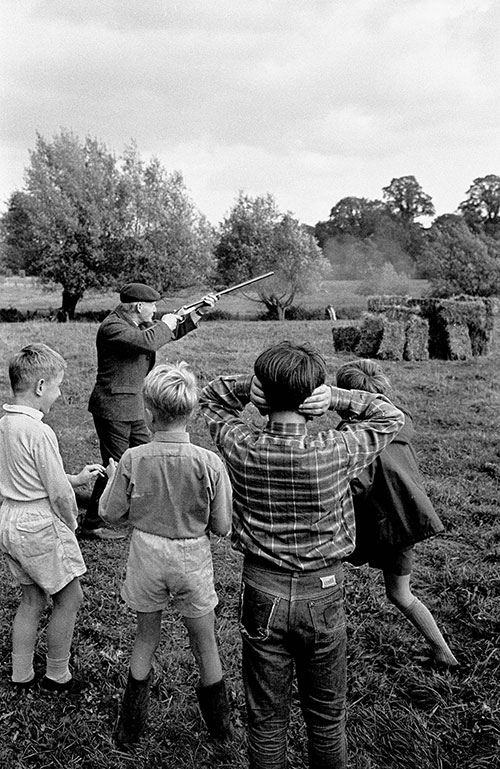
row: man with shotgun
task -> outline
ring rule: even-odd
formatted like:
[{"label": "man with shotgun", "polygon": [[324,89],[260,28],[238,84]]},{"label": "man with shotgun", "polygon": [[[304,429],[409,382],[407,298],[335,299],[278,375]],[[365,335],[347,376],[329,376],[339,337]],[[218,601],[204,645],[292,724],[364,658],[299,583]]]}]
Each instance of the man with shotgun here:
[{"label": "man with shotgun", "polygon": [[[164,314],[160,320],[153,320],[160,295],[154,288],[142,283],[129,283],[120,290],[120,304],[104,319],[99,327],[96,338],[97,356],[97,376],[90,398],[88,407],[93,417],[103,463],[106,467],[110,458],[118,461],[126,449],[149,442],[150,434],[145,422],[142,388],[145,377],[155,364],[156,351],[170,341],[179,339],[194,329],[203,315],[214,306],[221,295],[253,283],[273,273],[268,273],[217,293],[209,293],[200,300],[171,313]],[[124,533],[107,528],[98,513],[99,500],[106,485],[107,477],[99,477],[94,486],[87,510],[80,524],[79,536],[96,540],[124,538]]]}]

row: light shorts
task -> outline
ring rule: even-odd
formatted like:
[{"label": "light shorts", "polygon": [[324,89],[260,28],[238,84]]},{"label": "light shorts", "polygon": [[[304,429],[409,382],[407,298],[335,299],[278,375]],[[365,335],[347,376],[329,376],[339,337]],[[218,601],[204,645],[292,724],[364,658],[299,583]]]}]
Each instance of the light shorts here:
[{"label": "light shorts", "polygon": [[212,611],[218,602],[214,586],[212,557],[209,538],[205,535],[198,538],[172,539],[145,532],[135,528],[132,533],[125,580],[121,592],[122,597],[129,607],[135,611],[147,613],[163,610],[167,607],[171,598],[175,607],[182,616],[190,618],[202,617]]},{"label": "light shorts", "polygon": [[53,512],[48,499],[41,499],[28,502],[18,502],[4,499],[0,509],[0,549],[4,554],[12,575],[20,585],[36,585],[50,595],[57,593],[74,579],[84,574],[87,569],[75,535]]}]

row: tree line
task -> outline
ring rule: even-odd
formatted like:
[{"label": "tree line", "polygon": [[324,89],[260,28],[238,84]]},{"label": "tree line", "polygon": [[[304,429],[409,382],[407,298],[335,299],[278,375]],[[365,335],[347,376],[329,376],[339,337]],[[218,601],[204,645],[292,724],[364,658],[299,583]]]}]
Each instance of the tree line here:
[{"label": "tree line", "polygon": [[192,202],[180,172],[168,172],[155,157],[145,163],[133,141],[118,158],[103,143],[89,136],[83,140],[66,129],[49,140],[38,134],[25,174],[24,187],[13,192],[0,223],[0,269],[36,275],[44,282],[62,286],[62,311],[72,318],[78,301],[87,289],[118,289],[121,284],[135,279],[152,284],[164,294],[201,284],[220,288],[274,269],[275,277],[258,285],[256,300],[265,305],[271,317],[283,318],[296,299],[327,276],[336,279],[373,277],[390,267],[395,273],[430,279],[434,292],[443,295],[458,293],[485,295],[500,294],[500,177],[493,175],[475,179],[455,213],[438,217],[427,230],[416,220],[436,214],[431,197],[424,192],[413,175],[398,178],[382,189],[382,201],[346,196],[331,208],[329,219],[313,226],[301,224],[291,213],[280,211],[272,194],[253,197],[240,192],[224,220],[215,229]]}]

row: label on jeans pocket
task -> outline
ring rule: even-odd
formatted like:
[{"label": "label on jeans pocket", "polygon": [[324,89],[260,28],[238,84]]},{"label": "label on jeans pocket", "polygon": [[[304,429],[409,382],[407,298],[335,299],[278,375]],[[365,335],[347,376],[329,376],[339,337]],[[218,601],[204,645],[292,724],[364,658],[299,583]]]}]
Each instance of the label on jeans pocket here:
[{"label": "label on jeans pocket", "polygon": [[337,583],[335,575],[330,575],[328,576],[319,578],[321,579],[322,588],[327,588],[335,586]]}]

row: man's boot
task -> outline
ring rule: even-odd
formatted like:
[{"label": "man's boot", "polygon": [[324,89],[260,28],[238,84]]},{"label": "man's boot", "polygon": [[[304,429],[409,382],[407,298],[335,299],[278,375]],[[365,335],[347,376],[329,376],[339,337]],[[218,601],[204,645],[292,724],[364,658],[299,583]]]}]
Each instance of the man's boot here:
[{"label": "man's boot", "polygon": [[146,679],[138,680],[133,677],[130,669],[128,679],[122,702],[121,711],[115,736],[116,743],[120,746],[127,746],[128,744],[137,742],[144,732],[147,723],[150,689],[150,684],[152,676],[152,670],[149,674]]},{"label": "man's boot", "polygon": [[227,695],[224,679],[208,686],[200,686],[196,688],[196,691],[202,716],[209,732],[212,737],[217,740],[222,741],[229,739],[232,734],[232,730],[230,716],[230,707]]}]

